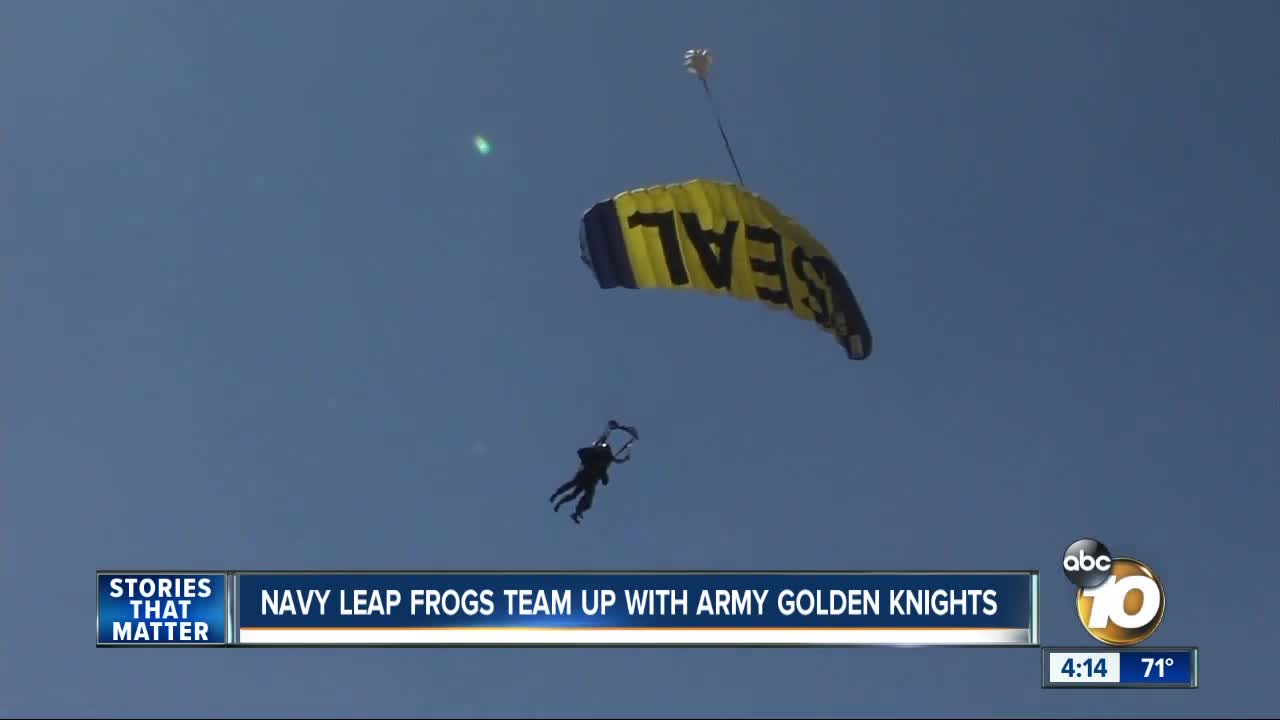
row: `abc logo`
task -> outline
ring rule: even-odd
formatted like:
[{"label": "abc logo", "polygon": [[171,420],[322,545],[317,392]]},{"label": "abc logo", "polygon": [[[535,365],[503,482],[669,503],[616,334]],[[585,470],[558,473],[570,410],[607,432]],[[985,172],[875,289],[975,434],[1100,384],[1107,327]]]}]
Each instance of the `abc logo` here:
[{"label": "abc logo", "polygon": [[1161,581],[1147,565],[1130,558],[1113,558],[1105,546],[1096,540],[1086,539],[1075,542],[1064,556],[1063,567],[1068,578],[1078,587],[1076,602],[1078,615],[1087,632],[1100,642],[1116,646],[1134,645],[1147,639],[1160,625],[1165,609],[1165,597]]},{"label": "abc logo", "polygon": [[1111,575],[1112,563],[1109,549],[1097,540],[1086,538],[1073,543],[1064,554],[1063,569],[1068,579],[1079,588],[1089,588],[1099,586]]},{"label": "abc logo", "polygon": [[1109,572],[1111,565],[1110,558],[1104,554],[1096,557],[1082,553],[1077,554],[1079,555],[1067,556],[1064,560],[1064,569],[1070,572],[1082,571],[1087,573],[1096,569],[1103,572]]}]

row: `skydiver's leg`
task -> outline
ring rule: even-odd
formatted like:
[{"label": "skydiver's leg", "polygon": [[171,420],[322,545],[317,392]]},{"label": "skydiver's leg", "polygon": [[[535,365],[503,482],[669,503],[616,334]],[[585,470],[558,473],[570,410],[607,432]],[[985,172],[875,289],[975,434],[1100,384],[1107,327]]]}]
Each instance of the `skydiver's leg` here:
[{"label": "skydiver's leg", "polygon": [[549,501],[554,502],[556,497],[568,491],[575,486],[578,482],[576,474],[575,477],[565,483],[555,490],[551,496]]},{"label": "skydiver's leg", "polygon": [[583,484],[576,482],[572,493],[567,494],[555,505],[554,510],[558,512],[559,508],[576,497],[583,492]]},{"label": "skydiver's leg", "polygon": [[596,488],[594,483],[587,487],[576,507],[574,512],[575,520],[582,517],[585,512],[591,508]]}]

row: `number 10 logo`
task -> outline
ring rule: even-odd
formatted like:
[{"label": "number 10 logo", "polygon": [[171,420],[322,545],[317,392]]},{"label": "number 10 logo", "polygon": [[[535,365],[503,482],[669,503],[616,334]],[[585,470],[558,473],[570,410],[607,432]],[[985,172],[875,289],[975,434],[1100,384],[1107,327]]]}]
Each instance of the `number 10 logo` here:
[{"label": "number 10 logo", "polygon": [[1077,593],[1077,608],[1080,619],[1085,628],[1094,638],[1109,645],[1120,646],[1134,645],[1148,638],[1160,625],[1165,609],[1165,600],[1163,588],[1157,576],[1144,563],[1128,558],[1114,558],[1111,569],[1113,573],[1102,583],[1093,587],[1079,589]]}]

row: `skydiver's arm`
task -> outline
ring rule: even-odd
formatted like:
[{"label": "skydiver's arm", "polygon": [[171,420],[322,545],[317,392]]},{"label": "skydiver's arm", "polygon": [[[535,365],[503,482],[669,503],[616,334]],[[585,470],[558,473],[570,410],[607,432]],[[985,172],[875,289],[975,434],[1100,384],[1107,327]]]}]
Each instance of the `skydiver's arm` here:
[{"label": "skydiver's arm", "polygon": [[631,456],[629,453],[624,457],[614,457],[614,462],[620,464],[628,462],[631,460]]},{"label": "skydiver's arm", "polygon": [[609,477],[607,472],[601,473],[601,481],[603,485],[608,485],[609,481]]}]

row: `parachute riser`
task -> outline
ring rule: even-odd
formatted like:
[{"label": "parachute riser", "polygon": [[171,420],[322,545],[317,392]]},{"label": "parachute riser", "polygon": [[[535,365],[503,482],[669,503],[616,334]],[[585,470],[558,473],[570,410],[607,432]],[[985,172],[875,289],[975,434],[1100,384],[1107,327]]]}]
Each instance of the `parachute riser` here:
[{"label": "parachute riser", "polygon": [[605,435],[606,439],[614,430],[620,430],[627,434],[629,438],[614,454],[615,460],[625,460],[630,455],[623,455],[638,439],[638,431],[633,427],[620,424],[615,421],[611,421],[607,428]]},{"label": "parachute riser", "polygon": [[626,461],[630,456],[628,451],[631,445],[636,441],[632,438],[627,441],[614,455],[615,461]]}]

